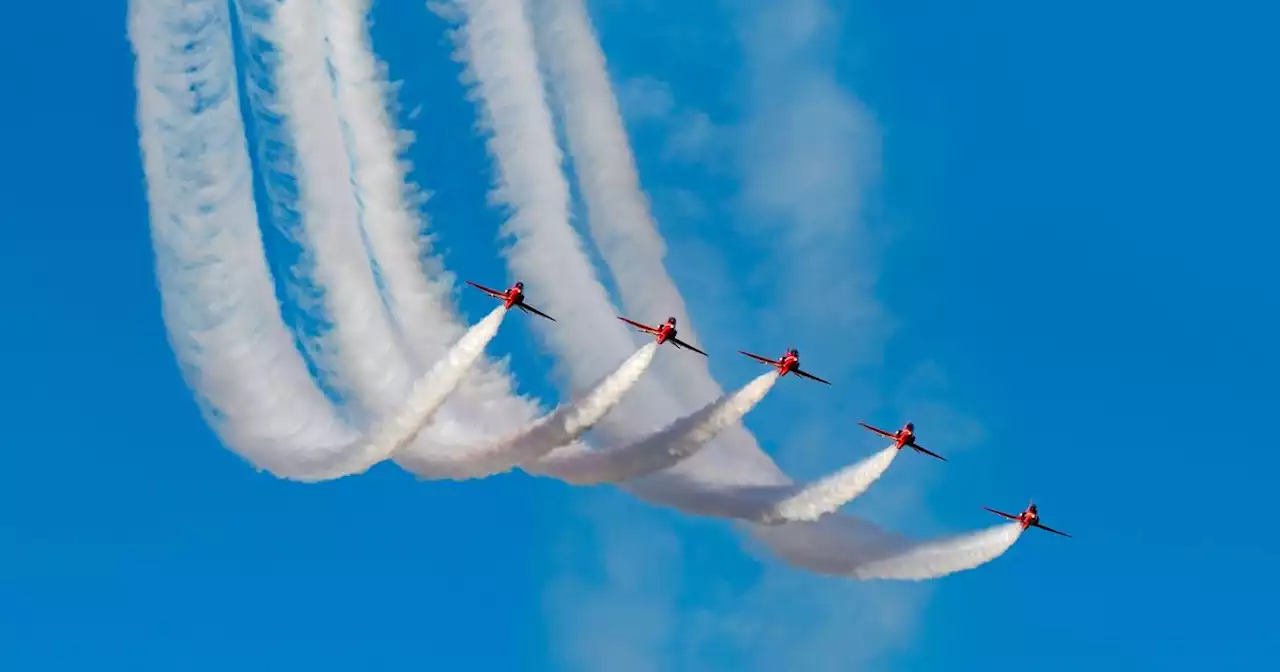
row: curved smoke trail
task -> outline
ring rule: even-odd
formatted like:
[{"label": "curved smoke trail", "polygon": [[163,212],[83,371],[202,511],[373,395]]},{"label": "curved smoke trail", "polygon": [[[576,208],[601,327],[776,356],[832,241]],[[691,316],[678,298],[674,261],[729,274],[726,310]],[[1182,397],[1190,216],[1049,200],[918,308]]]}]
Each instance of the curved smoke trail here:
[{"label": "curved smoke trail", "polygon": [[760,376],[739,390],[707,405],[695,412],[676,420],[667,427],[632,443],[614,449],[566,451],[562,454],[553,454],[524,469],[530,473],[554,477],[572,484],[583,485],[625,481],[654,473],[687,459],[703,447],[723,429],[739,421],[766,396],[779,379],[775,371]]},{"label": "curved smoke trail", "polygon": [[229,447],[279,476],[308,481],[325,480],[362,472],[388,456],[414,434],[455,386],[495,333],[504,316],[497,311],[470,331],[414,390],[409,405],[367,438],[341,422],[310,376],[279,314],[254,210],[249,162],[234,81],[234,61],[226,5],[215,2],[173,3],[134,3],[130,9],[130,35],[137,53],[138,118],[148,184],[158,273],[171,341],[191,387],[196,390],[208,420]]},{"label": "curved smoke trail", "polygon": [[895,446],[889,446],[878,453],[810,484],[803,486],[797,493],[775,503],[762,515],[754,520],[759,523],[773,525],[791,522],[810,522],[830,513],[864,493],[884,474],[901,451]]},{"label": "curved smoke trail", "polygon": [[[535,4],[532,20],[552,99],[563,122],[564,135],[586,211],[587,230],[616,285],[619,297],[628,312],[643,315],[671,314],[678,317],[684,334],[696,336],[683,298],[665,266],[666,245],[652,217],[608,73],[604,54],[582,0],[543,0]],[[731,426],[698,456],[673,468],[671,473],[705,485],[727,485],[748,481],[762,485],[784,486],[791,481],[759,446],[755,437],[742,426]],[[655,366],[656,377],[667,385],[649,387],[649,394],[672,396],[694,405],[724,394],[704,361]]]},{"label": "curved smoke trail", "polygon": [[[834,513],[866,491],[890,466],[899,450],[891,446],[857,463],[809,483],[780,486],[713,486],[697,481],[689,481],[681,474],[662,473],[663,479],[651,487],[663,504],[691,515],[735,519],[757,525],[777,527],[792,523],[813,522]],[[849,530],[869,528],[853,526],[844,529]]]},{"label": "curved smoke trail", "polygon": [[[360,405],[367,416],[378,417],[401,405],[413,383],[410,361],[400,347],[400,340],[380,299],[359,227],[360,208],[352,185],[353,177],[329,72],[319,4],[314,0],[285,0],[277,5],[274,19],[267,24],[245,23],[276,51],[274,74],[275,91],[256,91],[256,99],[278,116],[287,131],[294,157],[292,172],[296,180],[297,238],[307,249],[306,263],[293,270],[313,277],[333,325],[311,349],[334,385],[350,393],[344,396]],[[280,203],[279,207],[291,207],[295,203]],[[275,200],[293,195],[272,195]]]},{"label": "curved smoke trail", "polygon": [[351,462],[361,436],[344,423],[312,379],[280,314],[257,223],[250,162],[236,89],[234,56],[227,3],[214,0],[132,1],[129,6],[129,34],[136,56],[137,117],[146,178],[152,238],[166,327],[175,356],[209,423],[224,444],[257,466],[284,478],[319,465],[338,467]]},{"label": "curved smoke trail", "polygon": [[333,94],[345,127],[354,190],[361,206],[360,221],[372,254],[377,258],[379,275],[390,310],[405,337],[407,349],[416,354],[422,367],[434,362],[463,331],[447,300],[453,286],[452,276],[432,252],[429,237],[422,235],[423,215],[415,208],[425,197],[405,175],[411,166],[405,155],[411,136],[395,125],[387,106],[394,100],[394,88],[387,79],[386,70],[371,49],[367,21],[371,0],[321,0],[323,21],[316,38],[327,42]]},{"label": "curved smoke trail", "polygon": [[917,544],[904,552],[891,555],[879,560],[852,567],[842,574],[853,578],[866,579],[923,580],[937,578],[957,572],[975,568],[991,561],[1003,554],[1019,539],[1022,529],[1018,523],[1011,523],[955,537]]},{"label": "curved smoke trail", "polygon": [[[1016,542],[1022,531],[1017,523],[1003,524],[975,532],[931,541],[915,541],[879,529],[855,519],[843,517],[828,517],[813,523],[796,523],[783,527],[757,527],[754,536],[765,542],[770,552],[791,564],[821,574],[859,579],[927,580],[978,567],[999,557]],[[859,543],[849,543],[852,538],[860,539]]]},{"label": "curved smoke trail", "polygon": [[[395,125],[390,107],[395,102],[395,87],[388,81],[386,69],[371,49],[368,21],[370,0],[319,0],[323,22],[316,38],[327,43],[333,95],[344,130],[352,183],[360,209],[359,221],[374,266],[362,254],[359,261],[376,274],[391,317],[404,339],[403,350],[418,371],[433,363],[467,327],[458,318],[449,301],[454,279],[432,248],[432,237],[423,231],[430,223],[419,207],[426,197],[405,175],[411,166],[406,154],[413,136]],[[451,473],[429,471],[429,465],[454,465],[469,459],[483,461],[495,441],[531,424],[540,411],[537,401],[515,394],[504,364],[482,358],[425,430],[421,438],[396,454],[397,463],[424,478],[448,477]]]},{"label": "curved smoke trail", "polygon": [[[585,252],[581,239],[569,224],[570,189],[560,162],[560,153],[549,108],[545,100],[532,34],[521,0],[454,0],[453,4],[465,18],[452,33],[459,60],[466,64],[465,82],[476,101],[479,126],[486,131],[486,148],[495,159],[495,184],[490,198],[510,210],[501,235],[514,239],[503,252],[512,275],[535,287],[539,304],[558,319],[556,325],[537,323],[537,333],[561,357],[558,363],[573,390],[584,389],[612,368],[618,354],[635,348],[629,332],[612,318],[613,310],[607,294]],[[655,417],[675,418],[680,410],[668,399],[646,395],[631,395],[620,413],[612,414],[598,429],[611,432],[620,422],[631,435],[646,430]],[[615,324],[604,324],[606,314]],[[634,412],[639,403],[644,412]]]},{"label": "curved smoke trail", "polygon": [[[431,224],[419,208],[426,196],[405,176],[412,166],[406,154],[413,134],[396,127],[390,107],[395,103],[395,89],[371,47],[368,20],[370,0],[322,0],[324,21],[321,39],[327,40],[334,95],[345,131],[354,189],[360,205],[360,222],[391,317],[404,337],[404,349],[420,370],[436,360],[467,327],[457,316],[449,300],[454,278],[432,247],[432,237],[423,230]],[[515,393],[503,363],[481,359],[424,433],[425,440],[412,443],[397,455],[397,462],[410,471],[442,460],[455,462],[471,456],[479,460],[495,441],[528,426],[540,412],[538,403]],[[427,479],[445,475],[426,472],[417,474]],[[414,462],[403,461],[415,456],[422,458]]]},{"label": "curved smoke trail", "polygon": [[507,311],[500,306],[465,334],[449,352],[433,366],[429,372],[415,383],[402,408],[378,424],[348,461],[325,470],[293,474],[293,478],[304,482],[326,480],[357,474],[390,457],[416,437],[483,353],[485,347],[496,335]]},{"label": "curved smoke trail", "polygon": [[[355,221],[364,222],[370,247],[386,253],[387,229],[417,230],[396,157],[396,138],[387,124],[382,88],[360,16],[351,16],[351,3],[322,3],[315,0],[286,0],[282,3],[241,0],[251,17],[266,14],[271,21],[247,19],[243,24],[259,41],[275,49],[274,68],[252,80],[254,100],[289,132],[275,132],[263,141],[292,148],[292,164],[279,167],[280,174],[296,178],[297,194],[279,190],[270,193],[278,208],[297,207],[298,225],[288,232],[308,250],[306,271],[315,282],[332,319],[332,329],[311,349],[337,387],[353,392],[346,396],[361,406],[367,419],[394,413],[411,391],[413,374],[444,355],[455,334],[463,333],[438,297],[448,289],[424,281],[421,263],[407,272],[402,258],[419,245],[399,245],[379,270],[397,306],[413,306],[401,316],[414,325],[405,344],[383,307],[372,264]],[[479,428],[501,426],[501,419],[521,418],[518,399],[491,414],[478,409],[466,414],[466,406],[474,406],[469,381],[487,382],[484,370],[460,382],[427,427],[397,455],[420,457],[415,466],[485,457]],[[424,477],[443,477],[449,474],[425,472]],[[435,329],[419,328],[429,320]]]},{"label": "curved smoke trail", "polygon": [[582,398],[559,408],[516,435],[493,443],[486,449],[469,451],[457,459],[428,459],[421,455],[406,455],[398,457],[398,462],[416,474],[432,474],[433,478],[471,479],[485,477],[537,460],[554,450],[571,444],[613,410],[649,367],[659,346],[655,342],[642,347]]}]

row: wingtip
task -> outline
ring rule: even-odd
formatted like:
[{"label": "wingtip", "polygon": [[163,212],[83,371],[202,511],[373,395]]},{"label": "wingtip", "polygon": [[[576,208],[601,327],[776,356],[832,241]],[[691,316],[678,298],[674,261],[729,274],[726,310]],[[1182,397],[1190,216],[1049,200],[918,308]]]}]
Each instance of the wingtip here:
[{"label": "wingtip", "polygon": [[927,451],[918,447],[912,446],[918,453],[946,462],[947,460],[946,458],[938,454]]}]

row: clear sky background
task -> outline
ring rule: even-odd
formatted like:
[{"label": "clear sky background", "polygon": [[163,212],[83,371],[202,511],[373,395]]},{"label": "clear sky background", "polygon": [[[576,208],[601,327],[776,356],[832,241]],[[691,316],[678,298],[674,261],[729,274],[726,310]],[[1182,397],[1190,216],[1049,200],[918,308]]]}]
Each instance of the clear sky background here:
[{"label": "clear sky background", "polygon": [[[12,6],[4,32],[6,159],[0,163],[0,349],[7,366],[0,445],[0,669],[136,669],[627,669],[610,652],[642,651],[664,669],[775,669],[845,669],[845,660],[874,669],[1269,669],[1280,550],[1269,523],[1276,456],[1277,199],[1274,10],[1144,3],[908,2],[687,3],[599,0],[591,4],[671,262],[721,383],[732,388],[759,372],[733,350],[778,351],[790,341],[837,387],[785,383],[748,420],[787,471],[809,478],[866,456],[881,444],[849,429],[860,419],[891,427],[914,418],[923,444],[953,458],[945,466],[906,454],[851,512],[918,535],[958,532],[995,523],[981,505],[1017,511],[1034,495],[1045,521],[1077,538],[1030,533],[993,564],[927,584],[865,586],[802,574],[743,551],[729,524],[654,510],[608,488],[576,489],[517,473],[470,483],[421,483],[390,464],[339,482],[303,486],[258,473],[215,441],[177,373],[159,315],[133,109],[132,65],[121,3],[79,1]],[[490,168],[440,22],[417,1],[382,0],[374,33],[417,137],[414,179],[435,194],[427,207],[452,271],[492,285],[508,279],[494,243],[499,218],[485,204]],[[555,401],[548,358],[513,319],[490,350],[513,355],[521,388]],[[491,307],[477,296],[458,297],[472,320]]]}]

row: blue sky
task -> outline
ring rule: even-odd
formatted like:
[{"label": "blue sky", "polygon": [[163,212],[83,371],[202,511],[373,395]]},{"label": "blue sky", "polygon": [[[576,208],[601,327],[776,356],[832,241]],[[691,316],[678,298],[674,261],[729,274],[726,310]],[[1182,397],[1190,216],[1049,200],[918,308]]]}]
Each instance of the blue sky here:
[{"label": "blue sky", "polygon": [[[133,115],[132,67],[121,8],[87,2],[19,7],[1,49],[9,68],[11,99],[0,119],[11,132],[0,174],[0,272],[11,316],[0,338],[10,369],[0,441],[6,451],[0,522],[0,668],[67,669],[106,663],[141,669],[469,667],[473,669],[563,669],[593,641],[652,641],[664,662],[786,660],[809,655],[868,658],[876,669],[1189,669],[1262,665],[1280,547],[1265,534],[1277,366],[1266,346],[1277,324],[1274,176],[1276,98],[1266,85],[1275,49],[1264,38],[1275,13],[1087,3],[1059,6],[1004,2],[962,9],[945,2],[833,3],[813,41],[758,34],[761,5],[710,5],[675,16],[663,2],[591,4],[632,131],[638,164],[704,342],[714,351],[779,348],[789,338],[841,387],[782,386],[748,421],[786,469],[807,478],[867,455],[877,445],[845,431],[858,418],[893,425],[910,416],[952,462],[940,466],[906,455],[852,512],[922,535],[990,525],[980,505],[1017,509],[1035,495],[1047,523],[1077,535],[1076,540],[1029,535],[993,564],[922,586],[859,586],[801,575],[742,552],[728,525],[654,510],[606,488],[581,490],[516,474],[461,484],[421,482],[386,464],[363,476],[320,485],[293,484],[257,473],[215,441],[178,376],[159,317]],[[416,180],[435,194],[428,207],[452,271],[478,279],[507,277],[493,242],[499,219],[485,204],[489,167],[438,21],[417,3],[381,3],[374,39],[414,116]],[[744,187],[773,174],[760,158],[812,156],[810,129],[829,122],[847,138],[857,214],[825,212],[800,185],[764,198]],[[818,286],[803,254],[766,244],[800,212],[852,231],[812,255],[849,254],[848,275],[833,280],[841,306],[795,314],[782,300]],[[514,320],[490,348],[513,356],[521,387],[553,400],[546,357]],[[752,375],[752,368],[721,355],[712,369],[727,388]],[[814,599],[815,591],[848,596],[842,612]],[[474,320],[489,306],[465,296],[460,307]]]}]

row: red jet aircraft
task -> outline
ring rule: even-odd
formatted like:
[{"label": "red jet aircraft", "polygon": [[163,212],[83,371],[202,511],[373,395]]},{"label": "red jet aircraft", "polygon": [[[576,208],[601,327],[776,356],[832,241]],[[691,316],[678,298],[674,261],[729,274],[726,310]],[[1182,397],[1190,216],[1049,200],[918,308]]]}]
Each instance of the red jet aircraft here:
[{"label": "red jet aircraft", "polygon": [[676,327],[677,321],[675,317],[669,317],[667,321],[659,327],[653,327],[619,316],[618,319],[637,328],[639,331],[653,335],[658,344],[669,342],[679,349],[688,349],[703,355],[708,356],[705,352],[677,338],[677,331]]},{"label": "red jet aircraft", "polygon": [[773,360],[759,355],[744,351],[738,352],[759,361],[777,368],[779,376],[784,376],[790,373],[826,384],[831,386],[830,382],[801,370],[799,366],[799,351],[794,348],[788,348],[786,354],[779,360]]},{"label": "red jet aircraft", "polygon": [[1036,505],[1030,502],[1028,508],[1016,516],[983,506],[983,508],[993,513],[1018,522],[1024,530],[1030,527],[1037,527],[1046,531],[1070,538],[1072,536],[1062,532],[1048,527],[1041,524]]},{"label": "red jet aircraft", "polygon": [[880,435],[895,441],[897,449],[901,450],[904,446],[911,447],[917,451],[934,457],[943,461],[947,461],[943,457],[924,448],[915,443],[914,424],[909,422],[901,429],[893,433],[871,426],[865,423],[859,422],[858,424],[867,429]]},{"label": "red jet aircraft", "polygon": [[556,320],[524,302],[523,282],[517,282],[504,293],[478,284],[468,280],[466,283],[504,302],[504,307],[509,310],[513,307],[532,313],[552,321]]}]

